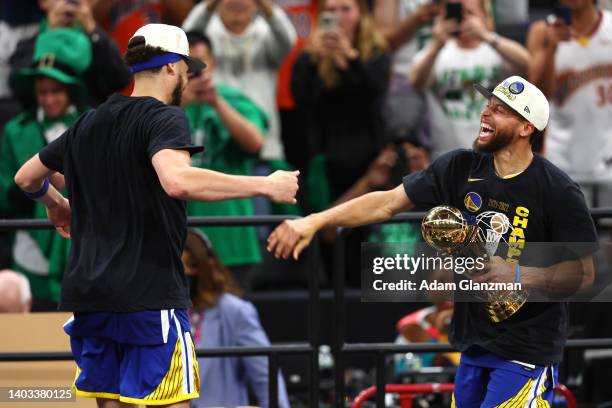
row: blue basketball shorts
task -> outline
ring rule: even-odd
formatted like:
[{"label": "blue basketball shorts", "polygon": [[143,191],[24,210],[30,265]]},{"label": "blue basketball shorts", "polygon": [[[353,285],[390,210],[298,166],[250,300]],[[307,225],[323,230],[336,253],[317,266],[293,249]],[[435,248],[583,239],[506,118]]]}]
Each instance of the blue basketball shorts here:
[{"label": "blue basketball shorts", "polygon": [[191,338],[187,310],[173,310],[148,311],[128,313],[76,313],[64,326],[64,330],[70,335],[71,349],[78,368],[74,384],[76,396],[112,399],[127,403],[149,405],[165,405],[199,397],[198,365],[193,342]]},{"label": "blue basketball shorts", "polygon": [[522,362],[505,360],[489,352],[483,351],[475,355],[462,355],[460,364],[456,375],[454,392],[451,406],[459,408],[487,408],[492,407],[509,408],[513,407],[544,408],[551,408],[553,396],[558,379],[558,365],[546,366],[540,366]]}]

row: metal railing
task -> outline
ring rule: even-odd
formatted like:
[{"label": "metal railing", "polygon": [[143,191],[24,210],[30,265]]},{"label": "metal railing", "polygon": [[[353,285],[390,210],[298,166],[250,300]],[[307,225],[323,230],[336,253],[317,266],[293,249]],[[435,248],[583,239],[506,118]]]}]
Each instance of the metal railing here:
[{"label": "metal railing", "polygon": [[[346,354],[364,353],[376,355],[376,390],[385,390],[385,359],[388,354],[407,352],[443,352],[456,351],[447,343],[413,343],[405,345],[399,345],[392,343],[345,343],[345,267],[344,262],[345,240],[352,230],[340,228],[334,251],[334,269],[333,273],[334,293],[334,331],[332,349],[334,355],[335,407],[345,407],[344,358]],[[309,321],[308,328],[308,343],[295,343],[262,347],[219,347],[196,351],[197,357],[220,357],[264,355],[268,357],[269,369],[269,407],[278,407],[277,393],[278,355],[308,355],[310,360],[309,365],[309,402],[311,406],[318,406],[319,396],[319,370],[318,357],[319,335],[319,283],[317,270],[318,248],[317,242],[313,241],[310,255],[313,268],[308,278],[309,295],[308,304]],[[248,226],[275,225],[285,220],[299,217],[287,216],[252,216],[250,217],[190,217],[187,222],[191,226]],[[0,353],[0,361],[49,361],[72,360],[72,354],[68,352],[29,352],[27,353]],[[19,229],[47,229],[52,227],[48,220],[14,219],[12,220],[0,220],[0,231]],[[607,339],[583,339],[567,340],[566,349],[579,349],[612,347],[612,338]],[[420,221],[425,214],[421,212],[399,214],[386,222],[393,223],[411,221]],[[590,209],[593,218],[612,218],[612,207]],[[384,407],[384,392],[376,392],[376,407]]]},{"label": "metal railing", "polygon": [[[268,362],[269,407],[278,408],[278,355],[309,355],[309,401],[319,401],[319,376],[318,353],[319,329],[319,274],[314,272],[308,274],[308,288],[309,292],[308,307],[308,343],[295,343],[262,347],[219,347],[196,350],[196,356],[204,357],[254,356],[258,355],[267,356]],[[252,216],[246,217],[235,216],[231,217],[188,217],[188,226],[270,226],[277,225],[286,219],[299,218],[294,216]],[[58,361],[73,360],[71,352],[18,352],[0,353],[0,361]],[[19,229],[49,229],[53,226],[48,220],[40,219],[2,219],[0,223],[0,231]],[[316,242],[311,251],[309,260],[312,264],[313,272],[317,270],[318,246]]]}]

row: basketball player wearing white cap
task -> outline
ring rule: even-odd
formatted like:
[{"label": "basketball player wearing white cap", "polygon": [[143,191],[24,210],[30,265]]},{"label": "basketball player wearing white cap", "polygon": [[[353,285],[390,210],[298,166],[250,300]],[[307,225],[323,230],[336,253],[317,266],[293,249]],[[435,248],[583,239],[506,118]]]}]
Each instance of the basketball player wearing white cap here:
[{"label": "basketball player wearing white cap", "polygon": [[[580,189],[559,169],[532,151],[531,140],[546,128],[549,115],[549,104],[541,91],[521,77],[513,76],[502,81],[491,93],[477,85],[476,89],[489,99],[481,114],[481,126],[472,150],[457,150],[443,155],[423,171],[406,176],[401,185],[392,190],[371,193],[322,212],[297,220],[286,221],[270,235],[268,249],[280,257],[298,256],[319,229],[329,226],[351,227],[385,220],[397,213],[413,206],[426,207],[449,205],[460,209],[467,218],[478,220],[486,213],[493,213],[496,220],[504,219],[510,225],[502,239],[520,246],[526,242],[597,242],[596,232]],[[562,358],[568,316],[567,303],[526,303],[513,315],[498,323],[491,321],[482,304],[456,302],[449,339],[452,345],[463,353],[455,382],[454,407],[529,406],[532,401],[541,407],[550,405],[557,378],[557,367]],[[548,268],[520,266],[522,252],[510,245],[502,257],[492,257],[485,272],[473,280],[481,282],[520,282],[523,289],[578,290],[590,287],[593,279],[593,264],[591,252],[581,253],[580,259],[560,262]],[[569,273],[553,274],[560,269]]]},{"label": "basketball player wearing white cap", "polygon": [[[201,61],[190,58],[186,35],[179,27],[151,23],[140,28],[130,40],[125,58],[134,73],[135,85],[131,96],[114,95],[96,109],[85,114],[58,139],[43,149],[20,169],[14,180],[28,196],[45,204],[51,221],[63,235],[72,237],[71,255],[63,281],[60,309],[74,312],[74,317],[63,327],[70,336],[72,351],[78,368],[75,386],[77,395],[97,398],[100,407],[114,407],[126,404],[177,406],[188,407],[188,400],[199,396],[198,372],[187,312],[190,305],[188,287],[181,261],[181,254],[186,236],[185,200],[212,201],[265,195],[277,202],[294,203],[297,186],[297,172],[278,172],[266,177],[232,176],[190,166],[190,155],[203,149],[191,144],[187,118],[177,106],[189,72],[197,72],[205,67]],[[61,196],[47,179],[55,172],[64,173],[69,201]]]}]

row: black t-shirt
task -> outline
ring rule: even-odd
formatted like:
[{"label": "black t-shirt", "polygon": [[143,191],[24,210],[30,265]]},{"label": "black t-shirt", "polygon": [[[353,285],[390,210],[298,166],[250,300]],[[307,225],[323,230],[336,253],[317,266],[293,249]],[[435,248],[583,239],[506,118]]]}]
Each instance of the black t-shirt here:
[{"label": "black t-shirt", "polygon": [[[439,205],[448,205],[458,208],[469,217],[475,217],[486,212],[505,214],[512,225],[512,231],[524,236],[525,242],[597,242],[597,235],[582,193],[578,186],[564,173],[545,159],[536,155],[526,170],[519,175],[506,179],[498,177],[495,172],[492,155],[479,153],[469,150],[458,150],[443,155],[425,170],[405,177],[403,182],[405,190],[411,201],[417,205],[429,208]],[[497,324],[490,320],[482,303],[466,303],[456,302],[449,341],[461,352],[474,345],[478,345],[503,358],[541,365],[545,365],[561,361],[566,337],[568,314],[568,304],[564,302],[544,303],[528,302],[512,316]]]},{"label": "black t-shirt", "polygon": [[154,154],[163,149],[178,149],[196,153],[204,148],[191,145],[188,121],[180,108],[166,105],[151,97],[128,97],[116,94],[97,108],[81,116],[76,123],[59,138],[40,151],[39,155],[43,164],[49,168],[64,174],[72,212],[71,225],[72,244],[70,257],[64,276],[59,309],[73,311],[104,311],[125,312],[190,307],[190,302],[181,260],[181,254],[186,236],[186,206],[184,201],[171,198],[163,189],[151,161]]}]

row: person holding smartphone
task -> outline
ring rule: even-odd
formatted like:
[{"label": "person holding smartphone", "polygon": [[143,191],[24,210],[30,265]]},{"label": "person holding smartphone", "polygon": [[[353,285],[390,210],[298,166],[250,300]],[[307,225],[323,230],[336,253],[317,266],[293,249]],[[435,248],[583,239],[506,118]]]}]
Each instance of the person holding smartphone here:
[{"label": "person holding smartphone", "polygon": [[321,165],[312,171],[319,172],[318,182],[327,178],[330,190],[330,202],[336,199],[357,181],[375,159],[377,152],[382,146],[383,125],[380,105],[389,83],[391,59],[385,39],[375,28],[366,1],[362,0],[325,0],[317,29],[311,35],[295,63],[292,78],[292,90],[298,111],[303,115],[311,147],[310,155],[311,161],[315,156],[324,157],[323,161],[315,161]]},{"label": "person holding smartphone", "polygon": [[[544,146],[544,152],[547,158],[584,184],[594,185],[599,189],[600,205],[612,205],[612,190],[605,185],[612,181],[612,12],[598,8],[597,4],[591,0],[561,0],[554,13],[547,20],[535,22],[530,28],[528,36],[528,46],[531,56],[528,73],[529,79],[539,86],[549,98],[552,104],[551,119]],[[595,194],[591,188],[584,188],[586,194]]]},{"label": "person holding smartphone", "polygon": [[39,35],[49,30],[62,29],[70,29],[86,36],[91,44],[93,60],[87,70],[80,74],[80,79],[84,81],[88,91],[87,104],[95,107],[113,93],[128,85],[131,77],[130,72],[114,42],[96,22],[93,15],[91,4],[92,0],[39,0],[40,8],[46,12],[46,18],[42,20],[38,31],[35,35],[19,42],[10,60],[11,71],[10,84],[14,93],[23,104],[29,107],[33,106],[33,100],[19,90],[16,84],[16,77],[19,69],[32,67],[35,45]]},{"label": "person holding smartphone", "polygon": [[[481,0],[449,0],[435,21],[433,28],[433,37],[428,46],[419,52],[415,57],[410,73],[411,84],[418,89],[430,89],[444,111],[434,115],[437,127],[442,133],[432,135],[435,150],[439,153],[457,148],[470,148],[474,134],[480,127],[480,113],[486,103],[486,99],[474,91],[470,84],[474,82],[481,83],[490,88],[509,73],[520,74],[527,70],[528,52],[522,45],[515,41],[503,37],[494,32],[492,26],[488,23],[489,17]],[[430,104],[430,110],[435,107]]]}]

